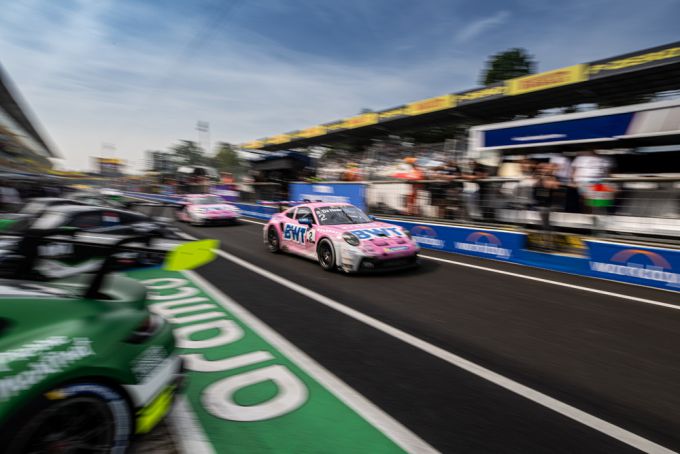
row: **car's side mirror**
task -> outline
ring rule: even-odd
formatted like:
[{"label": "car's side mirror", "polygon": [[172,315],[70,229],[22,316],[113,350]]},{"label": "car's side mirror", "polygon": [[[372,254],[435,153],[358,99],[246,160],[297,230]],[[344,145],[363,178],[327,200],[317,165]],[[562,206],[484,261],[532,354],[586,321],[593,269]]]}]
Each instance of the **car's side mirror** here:
[{"label": "car's side mirror", "polygon": [[309,226],[313,225],[313,220],[310,218],[300,218],[299,220],[298,218],[298,223],[302,224],[303,225]]},{"label": "car's side mirror", "polygon": [[368,215],[368,217],[371,221],[375,221],[376,219],[376,217],[372,215]]}]

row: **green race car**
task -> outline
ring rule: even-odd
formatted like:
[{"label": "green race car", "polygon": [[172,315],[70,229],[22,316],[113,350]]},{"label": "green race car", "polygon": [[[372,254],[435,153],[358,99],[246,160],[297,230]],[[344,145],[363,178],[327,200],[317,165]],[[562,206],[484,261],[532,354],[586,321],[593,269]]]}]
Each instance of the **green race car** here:
[{"label": "green race car", "polygon": [[[83,274],[51,280],[36,272],[41,243],[56,240],[46,237],[23,244],[22,250],[31,266],[18,267],[15,275],[8,279],[0,279],[0,444],[3,452],[16,453],[49,452],[125,452],[133,435],[148,432],[166,415],[183,380],[182,362],[176,352],[171,327],[146,309],[146,289],[141,283],[118,274],[112,274],[113,255],[122,250],[165,250],[168,269],[188,269],[209,261],[214,243],[195,242],[186,244],[167,242],[155,247],[151,238],[114,238],[106,245],[103,263],[93,274]],[[59,242],[80,242],[80,238],[59,236]]]}]

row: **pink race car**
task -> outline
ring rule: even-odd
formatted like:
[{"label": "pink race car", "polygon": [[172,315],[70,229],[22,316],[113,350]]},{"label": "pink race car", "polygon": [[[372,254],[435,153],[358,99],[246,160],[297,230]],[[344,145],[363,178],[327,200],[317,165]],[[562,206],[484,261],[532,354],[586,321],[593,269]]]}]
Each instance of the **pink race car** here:
[{"label": "pink race car", "polygon": [[357,207],[344,203],[328,203],[318,202],[303,204],[289,209],[284,212],[275,214],[264,227],[264,241],[271,252],[285,251],[318,261],[324,270],[331,271],[337,268],[349,273],[353,272],[403,268],[417,265],[417,255],[420,249],[416,242],[412,240],[409,232],[401,227],[382,222],[376,222]]},{"label": "pink race car", "polygon": [[204,225],[215,224],[236,223],[240,214],[238,207],[227,203],[219,196],[210,194],[194,194],[184,196],[181,202],[182,207],[176,212],[176,216],[179,221],[188,222],[194,225]]}]

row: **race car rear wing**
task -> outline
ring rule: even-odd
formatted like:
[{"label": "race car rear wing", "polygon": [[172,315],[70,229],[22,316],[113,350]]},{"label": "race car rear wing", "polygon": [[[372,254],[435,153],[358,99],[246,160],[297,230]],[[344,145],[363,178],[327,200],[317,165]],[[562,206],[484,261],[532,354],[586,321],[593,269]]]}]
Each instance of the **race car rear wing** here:
[{"label": "race car rear wing", "polygon": [[177,209],[181,208],[185,205],[178,201],[177,203],[163,202],[137,201],[133,200],[133,201],[126,202],[127,208],[130,210],[137,210],[137,207],[151,207],[148,213],[143,213],[152,218],[163,218],[162,214],[164,209],[167,208]]},{"label": "race car rear wing", "polygon": [[107,235],[82,233],[74,229],[66,230],[62,228],[51,230],[28,231],[21,236],[10,260],[5,264],[12,266],[11,279],[37,279],[48,280],[54,277],[41,274],[38,270],[38,262],[42,259],[39,246],[49,244],[68,244],[102,248],[101,260],[96,269],[84,270],[75,266],[71,273],[62,273],[59,278],[67,277],[91,271],[94,275],[85,293],[85,297],[92,298],[98,295],[106,276],[111,272],[121,270],[113,268],[117,260],[116,254],[123,252],[142,252],[158,254],[164,257],[163,269],[177,271],[193,269],[212,261],[215,256],[214,251],[219,245],[217,240],[184,241],[161,238],[151,235],[144,235],[124,237]]}]

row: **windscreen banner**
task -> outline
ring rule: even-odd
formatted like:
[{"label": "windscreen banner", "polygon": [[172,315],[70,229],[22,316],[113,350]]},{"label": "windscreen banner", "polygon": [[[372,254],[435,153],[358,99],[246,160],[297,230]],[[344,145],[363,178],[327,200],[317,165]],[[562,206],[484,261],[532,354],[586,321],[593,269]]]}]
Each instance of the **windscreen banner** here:
[{"label": "windscreen banner", "polygon": [[335,202],[352,204],[365,211],[366,210],[365,197],[365,184],[361,183],[321,183],[317,184],[307,183],[291,183],[289,186],[289,196],[290,200],[299,201],[303,201],[307,200],[311,202],[319,201],[324,202]]},{"label": "windscreen banner", "polygon": [[591,274],[595,277],[617,280],[636,284],[659,287],[669,290],[680,291],[680,250],[644,247],[639,245],[623,244],[589,240],[587,244],[590,258],[589,263]]}]

